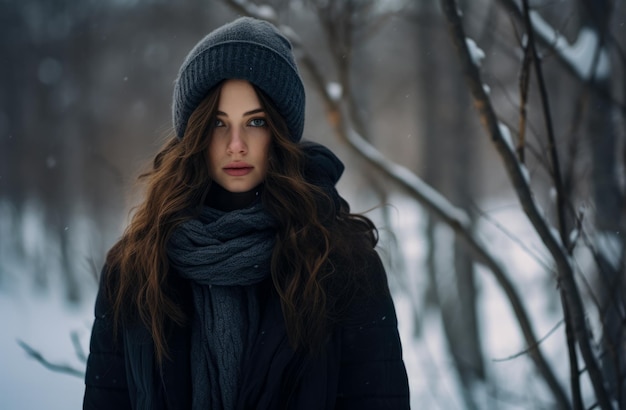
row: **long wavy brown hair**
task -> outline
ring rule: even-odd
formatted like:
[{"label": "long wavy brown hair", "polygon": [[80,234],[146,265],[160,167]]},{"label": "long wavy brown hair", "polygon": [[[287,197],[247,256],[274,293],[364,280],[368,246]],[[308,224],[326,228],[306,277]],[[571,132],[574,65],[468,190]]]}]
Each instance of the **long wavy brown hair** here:
[{"label": "long wavy brown hair", "polygon": [[[286,123],[269,98],[255,87],[272,134],[269,163],[261,199],[266,209],[278,220],[277,240],[272,254],[271,273],[274,291],[279,295],[288,336],[293,348],[311,352],[321,351],[335,323],[341,320],[351,300],[359,295],[363,289],[387,289],[372,284],[371,276],[364,273],[363,261],[371,260],[377,240],[377,232],[372,222],[362,215],[351,214],[347,202],[304,179],[307,160],[301,145],[290,140]],[[179,224],[197,215],[205,202],[211,185],[207,155],[222,84],[212,90],[191,116],[182,140],[172,136],[155,157],[150,170],[138,177],[145,185],[145,199],[135,209],[130,222],[122,237],[107,254],[106,286],[113,309],[115,329],[125,320],[139,320],[150,330],[159,362],[167,356],[166,325],[172,322],[183,326],[186,322],[185,311],[170,289],[172,270],[168,261],[166,246],[171,233]]]}]

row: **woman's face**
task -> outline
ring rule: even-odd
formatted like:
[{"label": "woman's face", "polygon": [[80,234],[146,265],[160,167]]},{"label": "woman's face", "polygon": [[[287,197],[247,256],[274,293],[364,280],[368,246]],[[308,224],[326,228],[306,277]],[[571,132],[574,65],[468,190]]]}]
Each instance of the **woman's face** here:
[{"label": "woman's face", "polygon": [[213,181],[228,191],[235,193],[246,192],[252,190],[264,180],[267,170],[271,135],[266,119],[266,115],[251,84],[243,80],[228,80],[222,85],[217,111],[215,127],[210,139],[208,156],[209,160],[209,173]]}]

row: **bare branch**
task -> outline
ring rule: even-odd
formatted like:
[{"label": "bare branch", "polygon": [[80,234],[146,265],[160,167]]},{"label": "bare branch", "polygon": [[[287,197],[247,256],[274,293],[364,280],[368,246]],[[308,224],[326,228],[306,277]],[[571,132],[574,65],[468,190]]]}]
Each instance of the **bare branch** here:
[{"label": "bare branch", "polygon": [[[570,312],[575,335],[590,376],[600,406],[604,409],[611,409],[602,376],[591,346],[592,336],[586,322],[586,315],[578,289],[573,276],[573,269],[566,249],[545,220],[533,197],[524,167],[517,162],[508,131],[502,128],[484,88],[478,68],[474,63],[467,44],[462,22],[457,10],[457,6],[455,0],[441,0],[442,9],[447,19],[452,40],[455,45],[476,107],[483,123],[494,145],[499,152],[524,211],[541,239],[556,261],[559,282],[563,289]],[[549,381],[552,390],[562,408],[568,408],[569,404],[567,398],[556,378]]]},{"label": "bare branch", "polygon": [[516,236],[504,226],[475,204],[473,206],[475,211],[480,217],[484,219],[502,233],[513,242],[517,244],[526,254],[537,262],[547,272],[555,273],[553,267],[546,261],[542,260],[542,255],[538,254],[527,245],[521,238]]},{"label": "bare branch", "polygon": [[72,331],[70,335],[76,356],[81,362],[86,363],[87,361],[87,355],[86,355],[81,343],[80,344],[80,339],[79,335],[77,331]]},{"label": "bare branch", "polygon": [[568,237],[565,216],[565,208],[563,187],[559,160],[552,122],[552,118],[548,96],[543,74],[541,67],[541,62],[536,49],[532,24],[530,20],[530,12],[527,0],[522,0],[524,7],[524,15],[528,38],[527,51],[535,69],[535,74],[537,78],[543,111],[551,163],[551,173],[554,181],[557,194],[557,211],[561,241],[566,248],[568,247],[569,238]]},{"label": "bare branch", "polygon": [[85,374],[84,371],[76,369],[70,366],[71,365],[53,363],[49,361],[39,352],[23,341],[18,339],[17,341],[18,345],[24,349],[28,355],[50,370],[55,372],[68,374],[74,376],[81,378],[84,378]]},{"label": "bare branch", "polygon": [[530,81],[530,65],[531,61],[530,52],[530,48],[526,45],[522,44],[524,51],[524,56],[522,64],[522,68],[519,81],[520,97],[519,139],[517,149],[519,161],[523,164],[525,163],[525,157],[524,153],[525,147],[527,112],[528,93]]},{"label": "bare branch", "polygon": [[536,344],[528,347],[528,348],[508,357],[491,359],[495,362],[500,362],[509,361],[518,358],[527,354],[533,349],[536,349],[541,343],[549,338],[564,322],[563,320],[560,320],[549,330],[545,336],[538,340]]},{"label": "bare branch", "polygon": [[[592,61],[590,65],[583,65],[579,64],[571,57],[577,53],[567,53],[567,51],[573,48],[563,36],[553,29],[540,17],[538,13],[534,12],[531,15],[531,22],[538,41],[545,46],[550,48],[553,52],[553,54],[563,67],[582,82],[587,83],[596,75],[597,61]],[[522,22],[524,18],[523,9],[517,4],[515,0],[497,0],[510,14]],[[613,95],[598,87],[593,87],[593,90],[617,107],[619,107],[623,114],[626,113],[626,104],[617,100]],[[612,37],[614,41],[612,43],[618,51],[620,58],[624,61],[626,56],[619,46],[619,42]],[[594,46],[597,48],[595,53],[605,52],[603,50],[599,50],[602,45],[599,43]]]},{"label": "bare branch", "polygon": [[[528,38],[528,43],[525,49],[525,58],[530,58],[535,69],[541,100],[552,167],[551,172],[556,190],[556,209],[561,241],[565,247],[569,249],[569,239],[567,231],[566,211],[565,200],[558,153],[554,133],[547,91],[541,67],[541,62],[536,48],[533,29],[530,17],[530,8],[527,0],[523,0],[524,20]],[[566,340],[570,365],[570,384],[574,409],[579,410],[583,409],[578,368],[578,361],[575,344],[575,338],[572,328],[570,309],[566,301],[563,288],[560,288],[560,295],[565,323]]]}]

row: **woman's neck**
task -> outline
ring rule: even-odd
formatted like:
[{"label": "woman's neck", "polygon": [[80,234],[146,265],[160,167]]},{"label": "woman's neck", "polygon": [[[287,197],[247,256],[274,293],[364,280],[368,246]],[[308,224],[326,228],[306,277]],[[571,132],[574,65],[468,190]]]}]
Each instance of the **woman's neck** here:
[{"label": "woman's neck", "polygon": [[235,193],[228,191],[215,182],[213,182],[207,196],[206,204],[211,207],[219,210],[227,212],[239,209],[243,209],[252,204],[259,195],[261,190],[261,184],[248,192]]}]

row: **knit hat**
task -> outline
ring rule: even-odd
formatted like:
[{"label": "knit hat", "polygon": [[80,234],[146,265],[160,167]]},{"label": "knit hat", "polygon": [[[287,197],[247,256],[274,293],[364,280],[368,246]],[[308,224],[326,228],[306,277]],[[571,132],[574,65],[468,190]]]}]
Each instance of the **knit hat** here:
[{"label": "knit hat", "polygon": [[178,137],[182,139],[190,116],[213,87],[223,80],[230,79],[244,79],[261,89],[272,101],[286,122],[292,141],[297,142],[301,139],[304,125],[305,91],[294,58],[290,42],[275,26],[268,22],[247,17],[242,17],[211,32],[198,43],[187,56],[179,71],[174,90],[172,111],[175,130]]}]

